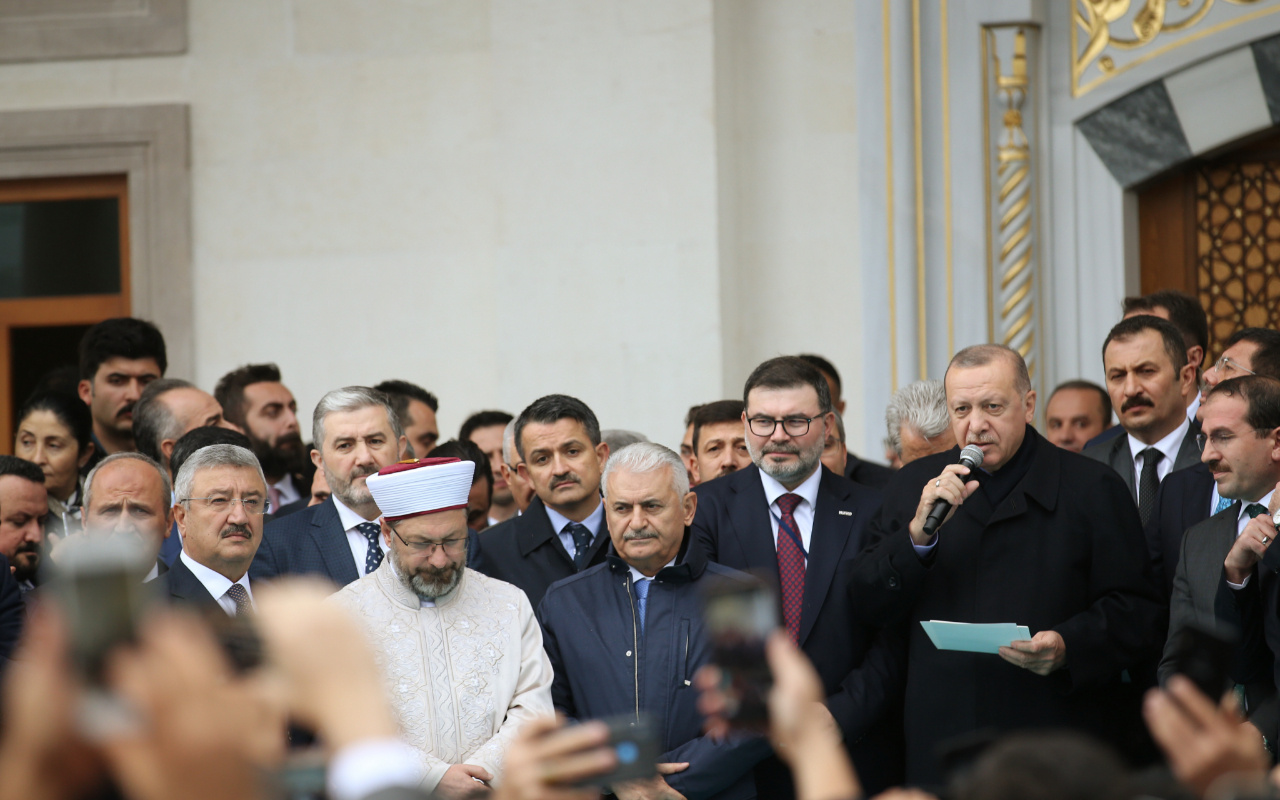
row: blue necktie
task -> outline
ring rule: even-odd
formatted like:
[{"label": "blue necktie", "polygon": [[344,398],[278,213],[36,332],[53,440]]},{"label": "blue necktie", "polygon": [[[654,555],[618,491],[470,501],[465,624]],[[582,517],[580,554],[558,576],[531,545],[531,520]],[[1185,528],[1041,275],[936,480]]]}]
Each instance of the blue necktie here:
[{"label": "blue necktie", "polygon": [[644,579],[635,581],[633,585],[637,596],[637,609],[638,613],[640,630],[642,635],[644,633],[647,599],[652,580],[647,580]]},{"label": "blue necktie", "polygon": [[1220,496],[1216,507],[1213,513],[1216,514],[1221,512],[1230,507],[1234,502],[1232,499]]},{"label": "blue necktie", "polygon": [[589,529],[580,523],[572,522],[565,527],[572,537],[575,545],[575,552],[573,558],[575,569],[580,571],[587,566],[589,549],[592,541],[592,535]]},{"label": "blue necktie", "polygon": [[384,555],[379,542],[381,531],[380,524],[373,522],[365,522],[357,524],[356,529],[369,541],[365,564],[364,575],[373,572],[380,566]]}]

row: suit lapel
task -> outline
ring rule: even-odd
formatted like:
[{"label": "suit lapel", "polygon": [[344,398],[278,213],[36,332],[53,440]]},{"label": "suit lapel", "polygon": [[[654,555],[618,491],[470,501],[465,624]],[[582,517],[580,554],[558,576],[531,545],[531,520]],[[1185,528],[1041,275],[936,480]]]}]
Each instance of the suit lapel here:
[{"label": "suit lapel", "polygon": [[[572,568],[574,563],[561,544],[548,516],[545,506],[539,498],[534,498],[528,510],[518,518],[517,542],[522,558],[526,558],[535,550],[544,546],[556,554],[550,558],[558,558]],[[599,536],[595,543],[601,542]]]},{"label": "suit lapel", "polygon": [[[732,527],[742,554],[742,562],[747,569],[758,570],[772,576],[776,586],[780,579],[777,561],[777,551],[769,515],[771,514],[761,481],[758,468],[753,465],[730,476],[730,487],[734,495],[729,502]],[[722,554],[726,543],[721,541],[720,546]]]},{"label": "suit lapel", "polygon": [[841,515],[840,511],[853,511],[847,491],[842,491],[824,471],[819,487],[807,563],[799,640],[802,646],[811,631],[830,587],[844,551],[851,537],[849,529],[856,517]]},{"label": "suit lapel", "polygon": [[347,537],[336,508],[331,499],[322,504],[312,519],[310,532],[328,572],[337,582],[344,585],[358,580],[360,576],[355,563]]},{"label": "suit lapel", "polygon": [[182,560],[178,557],[170,569],[169,583],[170,593],[173,597],[191,604],[200,606],[222,608],[217,601]]},{"label": "suit lapel", "polygon": [[1134,464],[1134,456],[1129,445],[1128,435],[1123,432],[1115,438],[1109,463],[1121,476],[1129,490],[1132,498],[1137,504],[1137,487]]},{"label": "suit lapel", "polygon": [[1200,428],[1196,422],[1192,421],[1182,441],[1174,462],[1172,469],[1177,470],[1200,463],[1200,452],[1195,440]]}]

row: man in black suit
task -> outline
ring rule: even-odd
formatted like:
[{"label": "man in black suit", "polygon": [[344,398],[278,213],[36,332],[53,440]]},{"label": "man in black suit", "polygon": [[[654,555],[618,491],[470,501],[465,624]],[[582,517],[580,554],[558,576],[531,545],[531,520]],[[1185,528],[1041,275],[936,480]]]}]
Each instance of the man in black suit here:
[{"label": "man in black suit", "polygon": [[[1211,473],[1201,462],[1191,467],[1175,471],[1165,478],[1157,495],[1156,507],[1145,529],[1158,577],[1162,580],[1167,592],[1171,593],[1184,533],[1194,525],[1225,509],[1232,501],[1221,496]],[[1222,355],[1203,375],[1206,392],[1227,379],[1253,374],[1280,380],[1280,332],[1259,328],[1244,328],[1227,339]]]},{"label": "man in black suit", "polygon": [[92,469],[85,480],[83,510],[85,533],[91,535],[125,536],[138,542],[150,566],[143,582],[148,582],[167,572],[169,567],[160,556],[161,546],[171,534],[173,519],[172,491],[168,475],[158,463],[141,453],[125,451],[107,457]]},{"label": "man in black suit", "polygon": [[4,672],[11,659],[21,637],[26,614],[24,600],[16,579],[12,574],[8,560],[4,555],[0,555],[0,675]]},{"label": "man in black suit", "polygon": [[946,407],[946,398],[942,382],[935,379],[917,381],[902,387],[892,395],[885,413],[887,435],[886,444],[900,467],[925,456],[953,449],[956,444]]},{"label": "man in black suit", "polygon": [[231,617],[251,613],[253,606],[252,591],[248,571],[262,540],[264,515],[268,503],[266,481],[256,458],[249,450],[233,445],[212,445],[196,452],[183,464],[175,482],[176,501],[173,512],[183,538],[183,551],[167,573],[157,579],[157,583],[172,602],[192,606],[202,611],[213,612],[219,609]]},{"label": "man in black suit", "polygon": [[1086,447],[1082,454],[1111,466],[1123,479],[1139,511],[1141,522],[1146,526],[1154,511],[1160,481],[1172,471],[1191,466],[1199,461],[1199,453],[1194,440],[1199,427],[1187,417],[1186,398],[1195,394],[1197,366],[1188,362],[1182,334],[1171,322],[1149,315],[1139,315],[1122,320],[1111,329],[1103,345],[1103,359],[1107,390],[1126,435]]},{"label": "man in black suit", "polygon": [[[826,438],[834,424],[829,389],[818,370],[797,357],[782,357],[763,362],[745,382],[743,420],[753,465],[697,487],[697,510],[692,526],[694,545],[705,559],[736,569],[771,575],[781,590],[783,618],[789,633],[812,660],[824,684],[826,707],[841,731],[869,794],[894,784],[901,778],[901,750],[894,732],[903,674],[901,645],[856,620],[845,588],[850,568],[863,545],[863,529],[880,504],[880,494],[823,468],[820,459]],[[791,797],[790,779],[777,759],[770,758],[755,772],[759,797]]]},{"label": "man in black suit", "polygon": [[693,416],[692,453],[691,460],[685,462],[692,465],[696,480],[691,485],[707,482],[750,466],[752,462],[745,440],[745,427],[742,421],[743,404],[741,400],[726,399],[701,405]]},{"label": "man in black suit", "polygon": [[[1280,477],[1280,382],[1261,377],[1247,376],[1218,383],[1207,393],[1199,411],[1203,417],[1204,463],[1223,496],[1232,502],[1228,508],[1191,527],[1184,536],[1172,590],[1169,635],[1158,673],[1162,684],[1174,673],[1190,645],[1179,635],[1191,626],[1212,629],[1220,626],[1216,608],[1225,568],[1235,557],[1242,569],[1227,579],[1242,585],[1251,582],[1256,560],[1252,536],[1239,536],[1254,515],[1264,514]],[[1276,691],[1267,657],[1263,668],[1239,677],[1245,687],[1246,709],[1255,709]],[[1239,619],[1222,619],[1234,635],[1239,627]],[[1275,579],[1264,569],[1259,578],[1265,585]],[[1266,545],[1259,540],[1255,545],[1265,552]]]},{"label": "man in black suit", "polygon": [[608,445],[602,442],[597,416],[581,400],[564,395],[549,395],[536,400],[516,418],[515,441],[520,457],[518,472],[533,485],[536,496],[525,513],[490,528],[481,534],[473,566],[477,571],[520,587],[536,609],[551,584],[604,561],[609,540],[600,493],[600,477],[609,453]]},{"label": "man in black suit", "polygon": [[[1036,399],[1023,357],[1003,345],[980,345],[963,349],[953,359],[945,376],[946,398],[957,443],[979,445],[985,457],[980,471],[957,464],[957,451],[926,457],[902,468],[870,528],[872,542],[856,562],[850,589],[856,610],[867,622],[910,626],[905,713],[908,782],[933,786],[943,780],[938,748],[979,731],[1004,732],[1036,726],[1080,729],[1135,753],[1141,726],[1139,692],[1122,676],[1155,661],[1164,608],[1151,577],[1139,518],[1122,480],[1108,467],[1053,446],[1031,428]],[[938,650],[918,623],[924,619],[968,623],[1015,623],[1028,626],[1032,638],[1000,647],[997,654]],[[952,507],[934,536],[924,533],[924,522],[939,499]]]},{"label": "man in black suit", "polygon": [[267,523],[261,548],[250,572],[256,581],[286,574],[319,574],[342,587],[379,567],[387,548],[381,534],[381,514],[365,483],[367,477],[403,458],[408,444],[397,415],[385,394],[369,387],[351,386],[329,392],[319,402],[313,415],[313,461],[323,473],[331,491],[329,500]]}]

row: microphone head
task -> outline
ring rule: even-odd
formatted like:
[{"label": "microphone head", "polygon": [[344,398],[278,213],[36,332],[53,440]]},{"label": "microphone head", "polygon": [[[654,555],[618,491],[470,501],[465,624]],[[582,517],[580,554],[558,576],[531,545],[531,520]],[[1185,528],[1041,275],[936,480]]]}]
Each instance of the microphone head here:
[{"label": "microphone head", "polygon": [[962,449],[959,461],[971,469],[975,469],[982,466],[984,459],[984,454],[981,448],[977,445],[973,444],[969,444]]}]

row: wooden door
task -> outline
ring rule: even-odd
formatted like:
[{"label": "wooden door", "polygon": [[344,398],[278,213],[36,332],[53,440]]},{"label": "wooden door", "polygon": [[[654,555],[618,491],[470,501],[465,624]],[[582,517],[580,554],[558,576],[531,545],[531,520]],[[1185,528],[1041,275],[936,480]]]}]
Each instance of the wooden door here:
[{"label": "wooden door", "polygon": [[130,314],[128,198],[126,175],[112,175],[24,180],[0,181],[0,452],[11,453],[16,410],[31,391],[51,370],[77,364],[77,346],[83,331],[99,320]]}]

